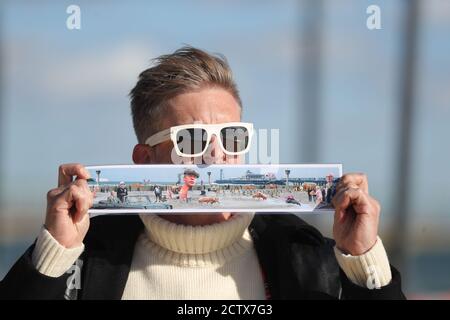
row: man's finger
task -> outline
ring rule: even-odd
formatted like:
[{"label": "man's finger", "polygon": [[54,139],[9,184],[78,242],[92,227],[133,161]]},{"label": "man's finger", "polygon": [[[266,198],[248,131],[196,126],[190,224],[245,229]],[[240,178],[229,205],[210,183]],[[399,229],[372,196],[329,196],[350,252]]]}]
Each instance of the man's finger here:
[{"label": "man's finger", "polygon": [[74,222],[77,222],[81,220],[84,213],[86,213],[89,208],[90,202],[89,197],[90,195],[84,190],[80,187],[74,183],[69,186],[66,189],[63,193],[62,196],[63,201],[67,204],[67,208]]},{"label": "man's finger", "polygon": [[360,188],[355,182],[351,181],[344,184],[339,184],[336,188],[336,193],[343,191],[341,190],[355,189],[360,189]]},{"label": "man's finger", "polygon": [[74,184],[80,188],[81,192],[85,194],[88,201],[88,209],[92,207],[93,205],[94,196],[93,193],[89,187],[89,186],[86,180],[77,179],[72,183]]},{"label": "man's finger", "polygon": [[368,194],[369,193],[368,182],[367,176],[363,173],[350,173],[342,176],[339,183],[338,184],[337,188],[340,188],[351,185],[355,185],[362,189],[362,191]]},{"label": "man's finger", "polygon": [[74,176],[75,176],[80,179],[86,179],[90,178],[90,175],[88,171],[80,164],[75,164],[71,163],[73,164],[64,164],[59,167],[58,183],[58,187],[65,186],[69,185],[72,181]]},{"label": "man's finger", "polygon": [[352,207],[357,214],[365,214],[370,212],[370,203],[369,198],[361,189],[357,188],[348,188],[339,192],[333,200],[333,202],[336,212],[335,218],[342,219],[349,208]]},{"label": "man's finger", "polygon": [[345,196],[345,194],[346,190],[343,189],[336,193],[332,200],[332,203],[337,213],[342,208],[345,210],[350,204],[350,198]]},{"label": "man's finger", "polygon": [[87,194],[81,194],[75,199],[76,209],[76,210],[73,217],[73,221],[76,223],[81,221],[87,214],[90,206],[90,201]]}]

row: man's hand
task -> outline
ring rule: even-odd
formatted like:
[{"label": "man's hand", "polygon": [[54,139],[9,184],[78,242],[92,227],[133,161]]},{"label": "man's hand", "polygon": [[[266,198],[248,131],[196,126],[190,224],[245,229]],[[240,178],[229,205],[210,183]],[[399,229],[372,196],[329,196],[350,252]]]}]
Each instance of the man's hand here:
[{"label": "man's hand", "polygon": [[347,254],[350,254],[355,256],[363,254],[372,248],[375,244],[377,239],[380,209],[379,202],[370,196],[368,190],[368,181],[366,175],[358,173],[352,173],[343,176],[337,186],[335,195],[332,201],[335,211],[333,230],[334,237],[338,249]]},{"label": "man's hand", "polygon": [[[86,180],[90,177],[89,173],[81,164],[64,164],[59,167],[58,187],[49,191],[47,195],[47,208],[45,226],[52,236],[63,246],[67,248],[73,248],[81,245],[89,227],[89,216],[87,212],[89,208],[93,205],[93,195],[89,188]],[[77,177],[74,182],[73,177]]]}]

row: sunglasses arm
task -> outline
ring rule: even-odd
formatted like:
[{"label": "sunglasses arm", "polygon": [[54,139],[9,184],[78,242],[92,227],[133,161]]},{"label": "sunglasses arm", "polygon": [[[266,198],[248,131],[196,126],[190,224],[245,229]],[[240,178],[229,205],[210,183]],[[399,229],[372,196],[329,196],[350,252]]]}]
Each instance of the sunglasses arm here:
[{"label": "sunglasses arm", "polygon": [[171,129],[169,128],[168,128],[153,135],[146,140],[145,143],[152,147],[156,145],[165,141],[170,140]]}]

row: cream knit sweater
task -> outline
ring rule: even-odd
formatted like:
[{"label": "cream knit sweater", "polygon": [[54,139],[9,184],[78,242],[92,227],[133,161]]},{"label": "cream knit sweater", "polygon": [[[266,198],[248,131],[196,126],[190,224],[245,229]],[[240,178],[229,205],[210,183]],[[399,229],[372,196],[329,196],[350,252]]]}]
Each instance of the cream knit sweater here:
[{"label": "cream knit sweater", "polygon": [[[172,223],[156,215],[142,215],[141,218],[146,228],[136,242],[130,271],[122,299],[265,299],[264,284],[258,260],[251,237],[247,229],[254,214],[239,214],[224,222],[206,226],[189,226]],[[351,281],[361,286],[372,288],[387,285],[391,280],[391,273],[386,253],[379,237],[373,248],[363,255],[359,256],[344,255],[335,247],[335,252],[338,263]],[[33,263],[39,272],[51,277],[59,277],[67,271],[84,250],[84,245],[73,249],[66,249],[57,242],[44,227],[37,240],[32,257]]]}]

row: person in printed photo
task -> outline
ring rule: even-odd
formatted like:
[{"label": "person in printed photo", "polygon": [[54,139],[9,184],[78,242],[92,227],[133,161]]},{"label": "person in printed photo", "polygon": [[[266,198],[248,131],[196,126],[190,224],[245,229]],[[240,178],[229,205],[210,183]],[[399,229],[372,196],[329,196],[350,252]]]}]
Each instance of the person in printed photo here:
[{"label": "person in printed photo", "polygon": [[121,181],[118,186],[116,194],[117,194],[117,198],[118,198],[120,202],[124,203],[128,195],[128,190],[126,186],[125,182]]},{"label": "person in printed photo", "polygon": [[199,176],[199,175],[195,170],[187,169],[186,169],[183,174],[183,181],[184,183],[180,190],[179,197],[179,199],[188,202],[190,202],[192,197],[192,189],[195,185],[196,184],[196,180]]}]

